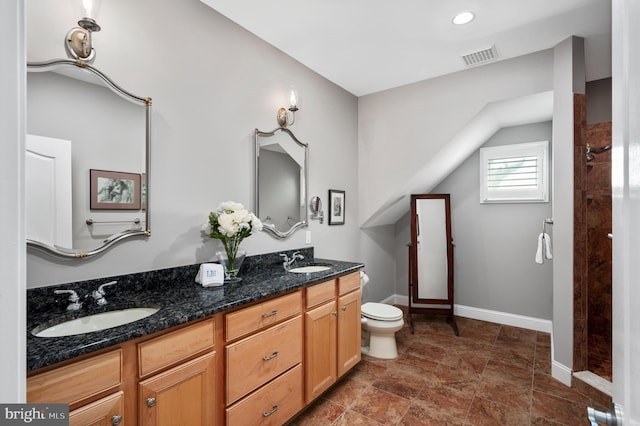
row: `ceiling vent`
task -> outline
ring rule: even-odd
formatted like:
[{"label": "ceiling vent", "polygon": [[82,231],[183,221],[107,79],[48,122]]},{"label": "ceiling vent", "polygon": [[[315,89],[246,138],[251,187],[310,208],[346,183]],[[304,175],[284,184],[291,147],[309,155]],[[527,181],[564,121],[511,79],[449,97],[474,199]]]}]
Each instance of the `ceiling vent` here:
[{"label": "ceiling vent", "polygon": [[492,47],[487,48],[474,52],[462,55],[463,60],[467,66],[476,66],[491,62],[497,60],[497,55],[495,45],[490,46]]}]

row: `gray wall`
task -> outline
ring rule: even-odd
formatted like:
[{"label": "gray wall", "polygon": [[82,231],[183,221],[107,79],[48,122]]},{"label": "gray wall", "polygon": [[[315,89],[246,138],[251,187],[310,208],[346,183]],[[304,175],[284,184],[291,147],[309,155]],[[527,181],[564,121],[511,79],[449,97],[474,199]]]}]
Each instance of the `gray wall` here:
[{"label": "gray wall", "polygon": [[599,123],[602,122],[608,122],[612,120],[612,78],[606,78],[589,82],[586,83],[587,107],[587,124]]},{"label": "gray wall", "polygon": [[[552,320],[552,262],[546,262],[541,266],[534,261],[537,244],[537,238],[542,229],[542,221],[551,216],[551,203],[515,203],[479,204],[479,151],[476,151],[431,192],[451,194],[452,232],[455,243],[454,263],[455,289],[455,304],[545,319]],[[485,147],[547,140],[551,141],[551,122],[505,128],[499,131],[485,143]],[[401,247],[410,240],[409,213],[398,224],[398,256],[397,293],[407,295],[407,274],[402,262],[406,265],[406,247]]]},{"label": "gray wall", "polygon": [[[288,86],[295,85],[302,96],[293,132],[310,146],[309,196],[318,195],[326,202],[328,188],[346,190],[347,198],[345,225],[330,226],[312,220],[309,228],[317,256],[353,261],[376,262],[375,258],[365,259],[359,254],[361,233],[358,228],[357,133],[357,99],[348,93],[220,15],[197,0],[110,0],[102,4],[99,19],[102,30],[94,35],[97,54],[94,65],[125,88],[138,95],[153,97],[151,172],[149,186],[152,236],[147,240],[125,241],[97,258],[75,261],[61,261],[30,251],[27,258],[27,286],[33,287],[204,262],[212,259],[221,246],[217,240],[202,238],[200,230],[209,213],[223,201],[232,200],[251,208],[253,201],[253,129],[269,131],[278,126],[275,119],[277,108],[287,105]],[[26,5],[28,61],[37,61],[66,57],[62,39],[76,19],[67,0],[27,0]],[[305,231],[299,231],[283,242],[263,233],[252,236],[243,242],[243,248],[251,255],[305,246]]]}]

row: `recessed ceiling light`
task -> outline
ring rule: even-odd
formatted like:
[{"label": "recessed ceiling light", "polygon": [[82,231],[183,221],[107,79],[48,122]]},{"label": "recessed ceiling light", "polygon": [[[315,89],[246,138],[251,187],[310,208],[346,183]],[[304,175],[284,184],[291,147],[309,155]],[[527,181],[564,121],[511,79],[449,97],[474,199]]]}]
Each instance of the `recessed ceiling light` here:
[{"label": "recessed ceiling light", "polygon": [[453,18],[452,22],[457,25],[463,25],[468,23],[472,21],[475,17],[475,15],[471,12],[462,12],[458,14]]}]

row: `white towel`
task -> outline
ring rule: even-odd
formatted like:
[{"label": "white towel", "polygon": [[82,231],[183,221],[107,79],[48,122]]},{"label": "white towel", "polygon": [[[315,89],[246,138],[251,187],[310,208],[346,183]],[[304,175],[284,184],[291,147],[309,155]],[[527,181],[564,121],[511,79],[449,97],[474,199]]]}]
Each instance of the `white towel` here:
[{"label": "white towel", "polygon": [[545,263],[544,262],[543,252],[544,248],[544,237],[543,233],[540,233],[538,237],[537,251],[536,252],[535,259],[536,263],[541,264]]},{"label": "white towel", "polygon": [[543,234],[543,239],[545,243],[544,250],[544,255],[546,259],[552,259],[551,243],[551,239],[549,235],[546,233]]},{"label": "white towel", "polygon": [[544,264],[544,259],[552,259],[551,240],[550,236],[546,233],[540,233],[538,237],[538,244],[535,259],[536,263],[540,264]]}]

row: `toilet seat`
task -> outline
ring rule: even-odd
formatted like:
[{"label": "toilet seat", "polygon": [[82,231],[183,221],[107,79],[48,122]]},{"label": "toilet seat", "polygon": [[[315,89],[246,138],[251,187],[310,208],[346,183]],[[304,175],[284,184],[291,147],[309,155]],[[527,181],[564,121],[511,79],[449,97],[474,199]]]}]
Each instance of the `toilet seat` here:
[{"label": "toilet seat", "polygon": [[361,306],[361,312],[363,316],[376,320],[383,321],[395,321],[403,318],[403,311],[396,307],[391,305],[379,303],[367,302]]}]

